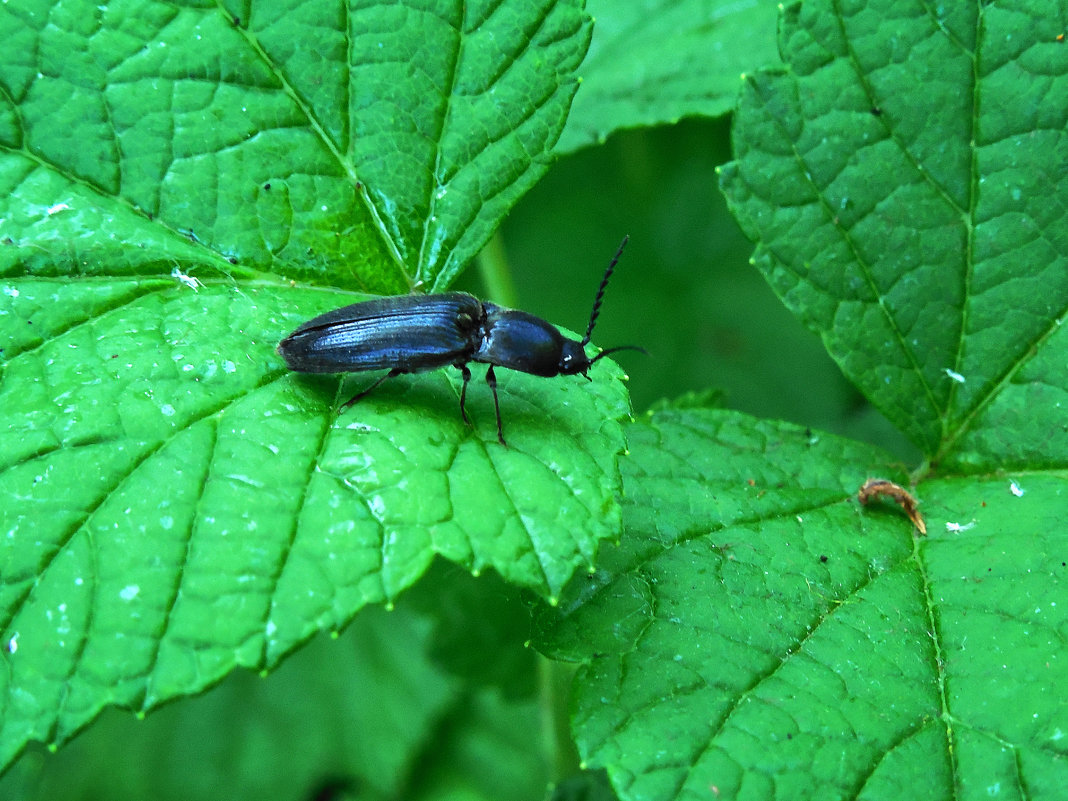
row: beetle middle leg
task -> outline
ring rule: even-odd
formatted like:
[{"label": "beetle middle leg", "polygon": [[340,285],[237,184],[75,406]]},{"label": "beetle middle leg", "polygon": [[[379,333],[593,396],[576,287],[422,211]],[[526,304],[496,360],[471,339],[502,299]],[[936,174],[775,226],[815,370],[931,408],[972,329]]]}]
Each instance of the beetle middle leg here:
[{"label": "beetle middle leg", "polygon": [[501,445],[508,446],[503,436],[502,424],[497,389],[497,382],[492,363],[487,369],[486,378],[486,382],[491,388],[494,401],[496,415],[498,438]]},{"label": "beetle middle leg", "polygon": [[388,373],[381,377],[368,387],[355,395],[339,407],[338,413],[341,414],[388,379],[403,374],[405,371],[398,369],[391,369]]},{"label": "beetle middle leg", "polygon": [[[506,446],[502,431],[502,425],[499,406],[496,377],[491,364],[487,369],[486,380],[492,391],[496,414],[498,437],[500,443]],[[466,390],[471,377],[471,372],[465,363],[455,365],[461,370],[463,378],[463,382],[460,399],[461,414],[464,422],[470,425],[470,422],[466,414],[465,409]]]}]

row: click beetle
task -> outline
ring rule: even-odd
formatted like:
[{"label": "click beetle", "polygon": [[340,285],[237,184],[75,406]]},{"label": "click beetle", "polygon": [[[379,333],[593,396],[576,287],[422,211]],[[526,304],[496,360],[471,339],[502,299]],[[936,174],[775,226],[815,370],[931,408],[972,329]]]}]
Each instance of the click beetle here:
[{"label": "click beetle", "polygon": [[626,349],[644,350],[636,346],[620,346],[605,350],[590,358],[584,353],[595,325],[608,281],[629,239],[625,237],[606,271],[596,295],[585,336],[580,342],[566,338],[552,324],[525,312],[507,309],[462,292],[387,297],[346,306],[307,321],[279,343],[277,350],[291,370],[309,373],[361,372],[382,369],[389,371],[340,407],[341,413],[389,378],[408,373],[427,371],[452,365],[460,370],[464,381],[459,399],[463,422],[469,423],[465,409],[466,390],[471,377],[468,362],[488,363],[486,380],[493,393],[499,442],[505,446],[494,368],[498,366],[544,377],[580,374],[587,378],[591,364],[613,352]]}]

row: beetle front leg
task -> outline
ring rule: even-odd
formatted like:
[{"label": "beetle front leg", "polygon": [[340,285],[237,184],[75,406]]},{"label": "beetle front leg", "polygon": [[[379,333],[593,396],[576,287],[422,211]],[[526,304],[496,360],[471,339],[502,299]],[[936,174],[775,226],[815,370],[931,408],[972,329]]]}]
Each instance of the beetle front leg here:
[{"label": "beetle front leg", "polygon": [[396,377],[405,371],[398,369],[392,369],[385,375],[381,377],[370,386],[355,395],[339,407],[338,414],[342,413],[362,398],[368,394],[389,378]]},{"label": "beetle front leg", "polygon": [[457,364],[456,367],[462,371],[463,382],[460,399],[460,407],[462,419],[466,424],[470,425],[470,422],[466,415],[465,407],[466,393],[467,387],[471,377],[471,372],[466,364]]},{"label": "beetle front leg", "polygon": [[489,365],[486,375],[486,380],[491,389],[494,401],[496,415],[498,438],[501,445],[508,446],[503,436],[502,425],[497,389],[497,383],[493,365]]}]

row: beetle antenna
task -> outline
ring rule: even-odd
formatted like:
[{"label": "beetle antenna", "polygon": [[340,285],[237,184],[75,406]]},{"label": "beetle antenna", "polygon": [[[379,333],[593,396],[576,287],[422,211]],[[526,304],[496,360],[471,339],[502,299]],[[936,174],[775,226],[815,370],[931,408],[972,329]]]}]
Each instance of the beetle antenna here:
[{"label": "beetle antenna", "polygon": [[634,350],[639,351],[648,356],[649,355],[645,348],[633,345],[625,345],[621,346],[617,346],[603,350],[590,360],[591,364],[608,355],[615,352],[625,350]]},{"label": "beetle antenna", "polygon": [[598,316],[608,282],[621,255],[629,240],[629,235],[625,235],[615,255],[612,259],[606,271],[599,288],[594,302],[588,327],[585,335],[581,343],[583,347],[590,342],[592,332]]}]

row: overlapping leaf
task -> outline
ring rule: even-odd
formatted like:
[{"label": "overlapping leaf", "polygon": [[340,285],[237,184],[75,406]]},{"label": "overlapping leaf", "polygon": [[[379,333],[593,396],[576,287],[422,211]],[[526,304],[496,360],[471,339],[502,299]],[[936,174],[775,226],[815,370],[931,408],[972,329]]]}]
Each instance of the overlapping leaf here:
[{"label": "overlapping leaf", "polygon": [[932,457],[943,463],[979,469],[1008,465],[1063,464],[1068,457],[1066,335],[1061,324],[1068,307],[1068,193],[1063,164],[1068,163],[1068,50],[1058,39],[1063,27],[1043,2],[955,3],[933,11],[923,3],[888,1],[874,5],[796,4],[784,13],[780,42],[790,71],[759,73],[747,81],[734,131],[738,160],[723,170],[723,185],[736,216],[758,244],[755,261],[784,301],[820,336],[846,373],[880,409]]},{"label": "overlapping leaf", "polygon": [[777,4],[763,0],[662,0],[650,3],[623,3],[592,0],[586,6],[597,22],[587,58],[580,68],[583,82],[557,149],[567,152],[602,141],[619,129],[674,123],[686,116],[719,116],[730,111],[736,96],[738,75],[775,60],[773,28]]},{"label": "overlapping leaf", "polygon": [[[917,539],[912,525],[894,504],[860,506],[854,493],[871,476],[899,479],[884,453],[834,437],[720,411],[663,411],[630,427],[631,455],[625,463],[626,533],[619,547],[602,554],[596,575],[576,580],[557,609],[544,612],[542,645],[552,656],[584,662],[576,683],[574,727],[582,756],[591,767],[605,767],[621,799],[770,798],[897,798],[919,786],[927,798],[979,797],[990,786],[1031,786],[1031,797],[1055,798],[1068,779],[1062,733],[1068,723],[1068,703],[1058,689],[1068,678],[1062,657],[1067,627],[1063,475],[930,480],[917,485],[929,536]],[[661,503],[667,486],[673,502]]]},{"label": "overlapping leaf", "polygon": [[[546,752],[530,747],[529,732],[538,727],[539,707],[533,691],[533,653],[520,647],[522,636],[498,627],[517,617],[525,618],[525,607],[514,600],[518,593],[488,576],[475,580],[444,564],[424,592],[406,593],[390,611],[375,606],[362,610],[339,637],[318,636],[267,677],[237,670],[208,694],[167,706],[144,719],[121,713],[108,713],[56,755],[34,748],[0,780],[0,794],[8,801],[86,797],[219,798],[305,797],[310,792],[359,792],[376,797],[438,798],[441,787],[468,789],[471,798],[500,799],[499,783],[509,781],[509,799],[541,799],[545,782]],[[529,678],[517,691],[502,693],[484,673],[501,665],[476,658],[470,644],[506,646],[514,673]],[[441,608],[457,616],[452,630]],[[467,615],[481,613],[475,632]]]},{"label": "overlapping leaf", "polygon": [[1068,630],[1064,516],[1068,459],[1068,351],[1061,324],[1068,302],[1068,197],[1063,179],[1068,63],[1061,27],[1039,2],[959,3],[937,8],[890,0],[860,5],[810,2],[785,9],[781,39],[788,70],[761,72],[748,80],[734,128],[739,159],[724,170],[724,188],[757,246],[756,261],[788,305],[820,334],[849,376],[933,458],[912,476],[929,535],[921,538],[893,503],[860,507],[854,493],[871,476],[909,483],[890,457],[855,443],[727,412],[666,410],[630,427],[631,456],[624,464],[626,534],[592,579],[575,580],[557,609],[545,612],[543,646],[557,657],[581,660],[573,722],[581,753],[591,767],[606,767],[620,798],[899,798],[918,792],[937,800],[1014,793],[1014,797],[1059,798],[1068,782],[1065,644]]},{"label": "overlapping leaf", "polygon": [[[289,375],[273,350],[280,337],[313,314],[360,299],[346,290],[398,291],[446,283],[484,242],[508,207],[540,173],[564,120],[590,30],[577,2],[470,4],[354,3],[340,16],[332,3],[252,3],[227,10],[165,4],[13,3],[0,10],[0,371],[0,764],[6,764],[30,738],[61,743],[109,703],[143,709],[211,685],[236,665],[270,667],[317,630],[342,626],[362,604],[393,599],[440,553],[476,572],[492,566],[510,581],[550,597],[619,525],[617,460],[628,403],[616,367],[599,362],[592,383],[501,375],[501,403],[511,448],[499,447],[489,391],[472,384],[467,403],[473,429],[459,420],[459,376],[441,373],[396,380],[339,419],[335,409],[362,382]],[[272,274],[331,286],[315,290]]]}]

